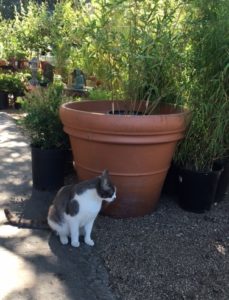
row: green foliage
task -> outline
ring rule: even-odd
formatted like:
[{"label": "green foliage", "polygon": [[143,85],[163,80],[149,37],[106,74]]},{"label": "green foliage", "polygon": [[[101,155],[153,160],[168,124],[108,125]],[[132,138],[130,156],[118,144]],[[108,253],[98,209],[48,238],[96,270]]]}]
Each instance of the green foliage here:
[{"label": "green foliage", "polygon": [[40,6],[33,1],[29,1],[27,7],[21,6],[20,12],[16,12],[15,18],[11,22],[13,29],[13,33],[18,43],[18,47],[23,50],[29,52],[34,51],[38,53],[41,50],[46,49],[49,42],[49,38],[48,37],[50,33],[49,19],[49,15],[47,5],[43,2]]},{"label": "green foliage", "polygon": [[42,148],[43,149],[49,149],[56,148],[69,149],[69,142],[67,134],[64,133],[62,124],[59,117],[59,108],[62,103],[67,100],[63,96],[63,86],[59,84],[57,85],[54,84],[49,86],[48,88],[36,88],[33,92],[27,93],[23,101],[23,107],[26,113],[26,115],[22,123],[27,131],[33,146]]},{"label": "green foliage", "polygon": [[[21,11],[21,6],[25,7],[26,8],[28,6],[29,0],[1,0],[0,3],[0,12],[5,19],[13,19],[15,16],[15,9],[16,7],[17,11]],[[55,4],[58,1],[56,0],[48,0],[44,1],[46,2],[50,10],[52,10],[53,9]],[[38,0],[33,1],[39,3],[42,1]]]},{"label": "green foliage", "polygon": [[1,52],[2,57],[9,59],[10,58],[15,56],[15,52],[17,51],[18,47],[18,41],[15,35],[14,28],[13,30],[12,22],[9,20],[1,19],[1,16],[0,18],[0,42],[3,49],[2,54]]},{"label": "green foliage", "polygon": [[74,2],[70,0],[57,2],[52,13],[49,9],[50,5],[45,1],[40,4],[36,3],[36,1],[29,0],[21,3],[21,5],[16,8],[14,19],[0,19],[0,44],[2,44],[4,51],[2,56],[8,59],[11,58],[21,58],[21,56],[27,56],[37,55],[41,53],[45,53],[51,49],[52,53],[55,57],[55,61],[56,73],[60,74],[66,82],[68,75],[73,68],[72,60],[74,47],[73,46],[77,41],[75,34],[75,29],[77,26],[77,21],[75,17]]},{"label": "green foliage", "polygon": [[54,10],[52,15],[49,16],[49,26],[50,30],[49,37],[49,45],[51,46],[53,55],[55,56],[55,60],[56,72],[61,75],[64,81],[67,82],[67,77],[70,72],[73,68],[72,61],[72,54],[74,50],[73,46],[77,41],[77,37],[75,34],[75,28],[77,28],[77,20],[75,11],[73,7],[73,2],[68,0],[62,2],[58,2],[55,6],[55,10]]},{"label": "green foliage", "polygon": [[176,81],[181,75],[182,69],[182,65],[177,63],[181,56],[180,51],[183,46],[181,38],[181,29],[177,25],[180,19],[182,10],[181,1],[152,1],[148,0],[142,1],[133,0],[127,1],[91,1],[91,5],[86,7],[82,4],[83,9],[78,11],[78,19],[79,27],[78,34],[82,36],[82,43],[78,52],[78,65],[90,75],[95,75],[103,84],[103,88],[113,91],[113,97],[133,100],[150,98],[153,100],[160,98],[169,98],[170,102],[174,102],[179,96],[178,88],[181,86]]},{"label": "green foliage", "polygon": [[3,17],[7,19],[12,18],[14,17],[15,9],[15,7],[20,8],[21,3],[26,4],[27,2],[27,0],[1,0],[0,3],[0,12],[3,16]]},{"label": "green foliage", "polygon": [[196,0],[189,7],[187,19],[187,32],[190,39],[189,44],[187,65],[189,69],[189,79],[187,85],[189,93],[189,99],[188,103],[192,110],[192,122],[185,139],[181,144],[175,158],[178,163],[186,167],[198,170],[211,170],[213,166],[214,161],[227,155],[229,150],[228,132],[229,132],[229,65],[229,37],[228,33],[229,23],[229,2],[222,0],[218,1]]},{"label": "green foliage", "polygon": [[94,89],[90,91],[89,95],[89,99],[92,100],[110,100],[112,96],[111,91],[109,91],[101,89]]},{"label": "green foliage", "polygon": [[46,2],[38,6],[35,1],[23,1],[24,6],[20,7],[12,20],[0,19],[0,43],[4,48],[3,57],[38,54],[49,49],[55,57],[56,73],[61,75],[65,83],[72,69],[80,68],[88,75],[95,76],[101,83],[100,89],[92,91],[91,98],[96,99],[116,98],[136,101],[144,99],[156,104],[161,101],[186,105],[192,110],[192,122],[187,133],[187,137],[180,145],[175,158],[178,163],[191,168],[202,170],[211,170],[214,160],[229,154],[229,101],[228,97],[229,89],[229,36],[228,32],[229,24],[229,0],[194,0],[190,1],[180,0],[105,0],[75,0],[57,1],[51,14]]},{"label": "green foliage", "polygon": [[8,74],[9,73],[3,74],[5,73],[0,73],[0,90],[6,92],[10,94],[21,95],[23,94],[25,90],[25,86],[20,75]]}]

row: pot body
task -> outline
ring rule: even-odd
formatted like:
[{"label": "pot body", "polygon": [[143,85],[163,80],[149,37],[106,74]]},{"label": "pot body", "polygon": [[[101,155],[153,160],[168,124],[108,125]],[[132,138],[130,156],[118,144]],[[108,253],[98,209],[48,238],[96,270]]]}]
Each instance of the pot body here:
[{"label": "pot body", "polygon": [[220,176],[222,172],[222,169],[216,171],[206,172],[201,172],[183,169],[180,168],[178,172],[179,173],[178,180],[179,178],[178,189],[178,202],[181,208],[185,210],[197,213],[203,213],[206,211],[210,210],[211,206],[215,201],[216,196],[216,192]]},{"label": "pot body", "polygon": [[0,92],[0,109],[7,109],[9,108],[8,93],[1,91]]},{"label": "pot body", "polygon": [[[151,212],[155,209],[159,199],[163,183],[175,149],[177,141],[183,138],[187,119],[187,112],[175,110],[173,107],[169,106],[162,107],[158,110],[157,115],[115,115],[109,114],[112,105],[111,101],[86,101],[82,102],[68,103],[61,106],[60,111],[60,116],[63,123],[65,132],[69,134],[72,148],[75,166],[79,180],[85,180],[100,175],[104,169],[108,169],[113,182],[117,188],[117,199],[112,203],[103,206],[102,212],[107,215],[119,218],[124,217],[131,217],[142,216]],[[121,101],[117,101],[112,103],[115,110],[129,110],[132,104]],[[140,108],[144,111],[144,107]]]},{"label": "pot body", "polygon": [[32,162],[32,171],[33,187],[38,190],[55,190],[59,188],[64,185],[64,178],[65,156],[65,151],[58,149],[42,149],[33,147],[31,148]]}]

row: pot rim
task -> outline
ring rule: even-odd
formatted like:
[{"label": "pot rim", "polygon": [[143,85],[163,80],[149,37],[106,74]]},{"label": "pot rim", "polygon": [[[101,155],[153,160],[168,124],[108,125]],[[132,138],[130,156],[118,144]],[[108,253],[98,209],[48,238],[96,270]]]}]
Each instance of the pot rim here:
[{"label": "pot rim", "polygon": [[181,172],[189,173],[193,173],[201,175],[207,175],[216,173],[220,173],[221,175],[222,171],[223,173],[224,167],[219,167],[208,171],[200,170],[196,170],[183,167],[179,166],[178,167],[178,173]]},{"label": "pot rim", "polygon": [[83,107],[85,104],[85,106],[89,104],[89,103],[96,106],[97,103],[99,105],[109,103],[111,104],[112,102],[117,104],[120,103],[120,104],[131,103],[131,101],[119,100],[86,100],[82,101],[75,101],[67,102],[61,105],[60,107],[65,109],[69,111],[77,111],[83,114],[92,114],[98,116],[104,116],[112,118],[116,117],[121,118],[119,117],[126,118],[137,118],[141,117],[146,118],[150,118],[154,117],[154,118],[166,116],[173,117],[177,117],[182,115],[186,115],[186,117],[190,116],[192,112],[188,109],[180,105],[166,104],[159,104],[159,106],[166,107],[177,110],[177,112],[163,113],[157,113],[149,115],[141,114],[143,115],[119,114],[109,114],[110,109],[105,112],[97,111],[93,111],[93,109],[89,110],[85,110],[82,108],[75,108],[73,107],[78,105]]}]

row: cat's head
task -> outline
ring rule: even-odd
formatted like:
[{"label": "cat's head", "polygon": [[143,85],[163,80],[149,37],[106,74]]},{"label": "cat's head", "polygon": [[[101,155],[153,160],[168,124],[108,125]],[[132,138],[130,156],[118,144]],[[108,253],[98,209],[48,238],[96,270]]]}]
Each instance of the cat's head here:
[{"label": "cat's head", "polygon": [[100,197],[104,200],[108,202],[111,202],[115,200],[116,196],[116,188],[111,181],[109,174],[107,170],[104,170],[100,178],[98,189],[98,193]]}]

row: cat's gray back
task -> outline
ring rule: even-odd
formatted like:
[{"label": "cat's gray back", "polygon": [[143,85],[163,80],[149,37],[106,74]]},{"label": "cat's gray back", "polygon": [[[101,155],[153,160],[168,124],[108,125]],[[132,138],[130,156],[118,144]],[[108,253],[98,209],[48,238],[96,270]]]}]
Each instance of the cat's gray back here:
[{"label": "cat's gray back", "polygon": [[72,201],[74,193],[74,185],[69,185],[61,188],[58,192],[54,200],[52,205],[50,206],[48,214],[48,217],[57,223],[61,223],[63,218],[63,213],[65,212],[68,214],[73,216],[77,214],[79,210],[79,205],[77,201]]},{"label": "cat's gray back", "polygon": [[80,195],[84,193],[84,192],[90,189],[95,189],[97,190],[99,186],[100,178],[101,177],[97,177],[92,179],[84,181],[83,181],[79,183],[74,185],[73,188],[73,192],[75,196],[75,194]]},{"label": "cat's gray back", "polygon": [[62,219],[64,213],[71,216],[75,216],[79,211],[79,204],[76,197],[81,195],[85,192],[91,189],[95,189],[99,195],[100,194],[102,193],[102,188],[100,185],[100,177],[97,177],[92,179],[84,181],[81,182],[73,185],[68,185],[61,188],[58,192],[54,200],[53,204],[50,208],[49,213],[49,218],[59,223]]}]

